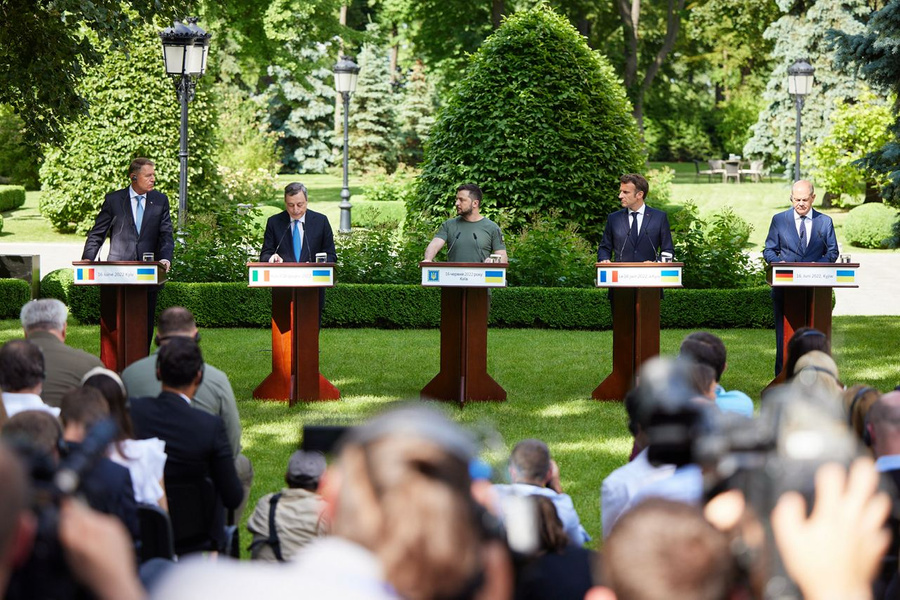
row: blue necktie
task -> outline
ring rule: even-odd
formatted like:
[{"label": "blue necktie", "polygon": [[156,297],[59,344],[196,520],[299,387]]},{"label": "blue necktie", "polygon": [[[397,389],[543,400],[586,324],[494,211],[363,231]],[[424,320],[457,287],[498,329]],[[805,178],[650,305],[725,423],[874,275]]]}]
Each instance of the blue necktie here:
[{"label": "blue necktie", "polygon": [[301,233],[299,220],[294,220],[293,241],[293,248],[295,257],[295,261],[300,262],[300,257],[302,245]]},{"label": "blue necktie", "polygon": [[801,254],[805,254],[807,248],[806,227],[805,222],[807,217],[802,215],[800,222],[800,228],[799,233]]},{"label": "blue necktie", "polygon": [[137,199],[136,220],[136,228],[139,234],[142,226],[142,222],[144,211],[143,204],[144,196],[139,195],[135,198]]}]

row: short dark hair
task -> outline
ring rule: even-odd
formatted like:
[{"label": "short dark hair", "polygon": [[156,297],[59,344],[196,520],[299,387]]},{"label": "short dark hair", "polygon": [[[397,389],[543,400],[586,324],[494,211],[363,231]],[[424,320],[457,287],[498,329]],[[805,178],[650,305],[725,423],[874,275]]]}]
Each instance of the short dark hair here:
[{"label": "short dark hair", "polygon": [[646,200],[649,192],[649,183],[642,175],[634,173],[622,175],[620,178],[620,183],[632,183],[637,191],[643,192],[643,199]]},{"label": "short dark hair", "polygon": [[16,414],[5,423],[2,428],[2,438],[13,444],[24,443],[49,456],[58,453],[62,440],[62,428],[58,419],[48,412],[37,410],[27,410]]},{"label": "short dark hair", "polygon": [[287,185],[284,190],[284,196],[287,197],[296,195],[303,192],[304,197],[308,200],[308,192],[306,187],[302,183],[296,182],[292,182]]},{"label": "short dark hair", "polygon": [[809,352],[818,350],[826,354],[831,355],[831,350],[830,343],[825,333],[813,328],[807,327],[801,327],[796,330],[788,342],[784,366],[784,371],[787,379],[792,378],[795,374],[796,365],[799,359],[804,355]]},{"label": "short dark hair", "polygon": [[9,392],[15,392],[34,387],[44,379],[44,359],[41,349],[36,345],[26,340],[18,339],[9,341],[0,348],[0,389]]},{"label": "short dark hair", "polygon": [[610,588],[618,598],[629,599],[669,598],[673,600],[717,600],[728,598],[734,584],[736,568],[726,535],[707,522],[698,508],[668,500],[649,498],[621,517],[604,545],[602,560],[599,560],[602,584]]},{"label": "short dark hair", "polygon": [[525,439],[516,444],[510,456],[511,465],[521,479],[531,482],[542,482],[546,479],[551,467],[550,453],[546,443],[538,439]]},{"label": "short dark hair", "polygon": [[481,188],[477,185],[473,183],[466,183],[461,185],[457,188],[456,192],[464,191],[468,194],[471,199],[477,201],[480,207],[481,206],[483,195]]},{"label": "short dark hair", "polygon": [[98,389],[91,387],[72,388],[62,396],[60,407],[60,419],[65,427],[71,424],[80,424],[89,429],[98,422],[108,417],[110,413],[109,404],[103,395]]},{"label": "short dark hair", "polygon": [[128,176],[130,177],[140,172],[143,167],[148,165],[151,166],[155,166],[155,163],[149,159],[142,157],[136,157],[130,164],[128,172]]},{"label": "short dark hair", "polygon": [[707,332],[700,331],[692,333],[685,337],[680,348],[680,355],[713,368],[716,382],[720,380],[725,369],[727,360],[727,351],[723,342],[719,337]]},{"label": "short dark hair", "polygon": [[192,329],[196,327],[195,319],[190,311],[183,307],[175,306],[164,309],[158,318],[157,329],[157,333],[160,338],[172,335],[179,332],[184,332]]},{"label": "short dark hair", "polygon": [[177,389],[183,388],[191,384],[202,369],[204,364],[200,348],[194,340],[186,337],[173,337],[167,343],[160,347],[157,357],[157,365],[158,375],[163,385]]}]

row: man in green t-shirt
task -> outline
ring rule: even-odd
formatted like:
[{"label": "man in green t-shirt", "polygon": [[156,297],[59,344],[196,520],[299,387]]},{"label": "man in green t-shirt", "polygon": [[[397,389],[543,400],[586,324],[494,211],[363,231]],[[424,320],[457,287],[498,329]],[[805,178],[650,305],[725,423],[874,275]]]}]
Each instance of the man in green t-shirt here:
[{"label": "man in green t-shirt", "polygon": [[458,186],[455,201],[457,217],[445,221],[425,250],[424,261],[433,262],[437,254],[446,243],[448,247],[448,262],[461,262],[465,263],[488,262],[491,254],[500,255],[500,263],[508,263],[508,257],[500,228],[497,224],[479,214],[482,198],[482,191],[477,185],[470,183]]}]

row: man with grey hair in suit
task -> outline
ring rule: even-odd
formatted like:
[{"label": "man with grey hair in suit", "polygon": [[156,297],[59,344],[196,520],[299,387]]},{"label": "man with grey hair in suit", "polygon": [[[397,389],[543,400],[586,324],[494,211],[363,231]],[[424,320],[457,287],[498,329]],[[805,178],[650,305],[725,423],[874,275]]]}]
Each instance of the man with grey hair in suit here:
[{"label": "man with grey hair in suit", "polygon": [[41,396],[45,404],[59,408],[63,394],[73,387],[80,387],[82,377],[90,370],[103,365],[98,357],[78,349],[72,348],[65,344],[67,329],[67,306],[57,299],[40,299],[27,302],[20,311],[20,318],[26,339],[40,348],[43,353],[46,370],[46,375]]}]

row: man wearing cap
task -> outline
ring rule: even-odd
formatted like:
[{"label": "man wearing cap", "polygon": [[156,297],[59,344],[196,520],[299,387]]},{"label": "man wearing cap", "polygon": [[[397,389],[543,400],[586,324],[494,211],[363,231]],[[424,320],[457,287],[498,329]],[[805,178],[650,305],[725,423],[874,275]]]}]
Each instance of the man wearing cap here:
[{"label": "man wearing cap", "polygon": [[[271,562],[282,562],[290,560],[304,546],[322,534],[322,523],[320,517],[324,502],[316,492],[320,478],[326,467],[326,460],[321,452],[297,450],[290,457],[285,478],[288,487],[277,493],[271,493],[261,497],[246,526],[254,538],[251,547],[251,555],[253,559]],[[274,530],[269,528],[274,523]]]}]

